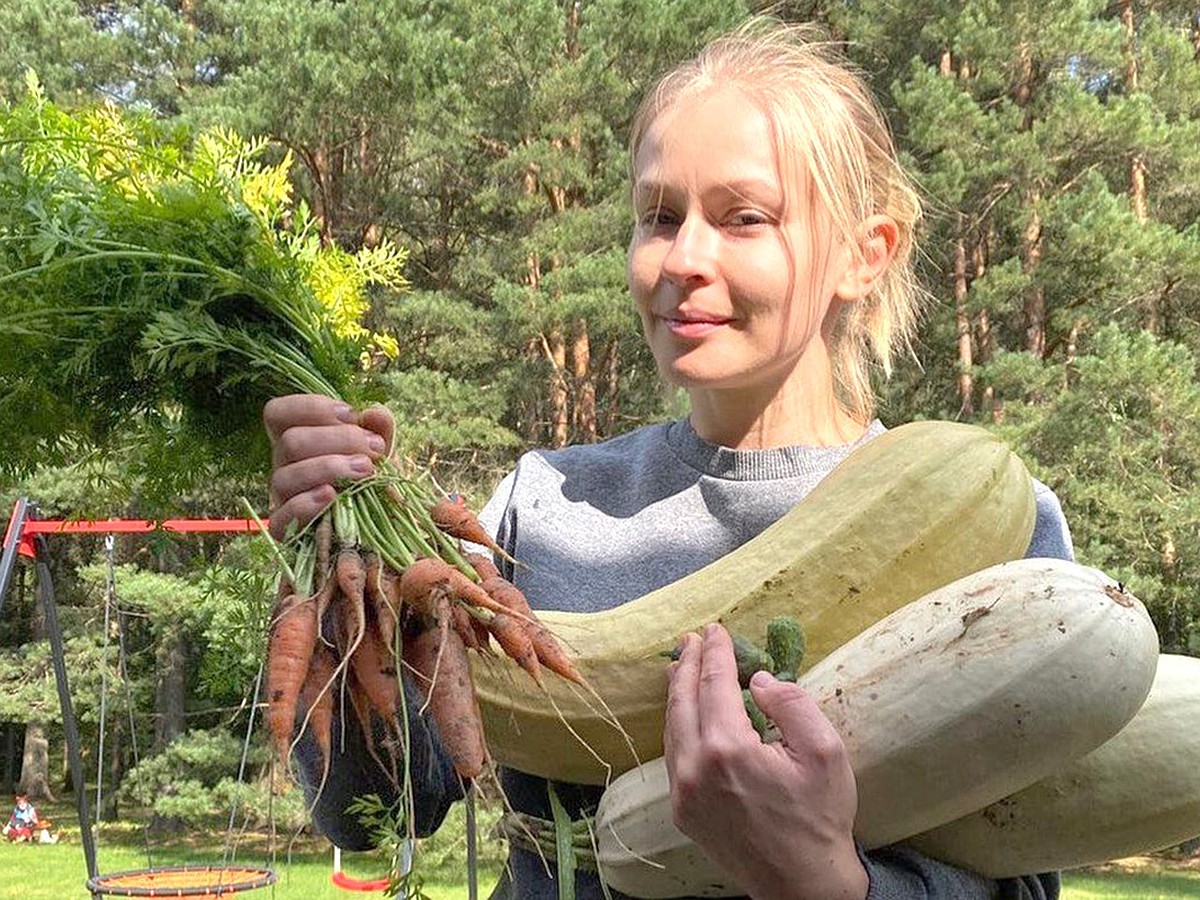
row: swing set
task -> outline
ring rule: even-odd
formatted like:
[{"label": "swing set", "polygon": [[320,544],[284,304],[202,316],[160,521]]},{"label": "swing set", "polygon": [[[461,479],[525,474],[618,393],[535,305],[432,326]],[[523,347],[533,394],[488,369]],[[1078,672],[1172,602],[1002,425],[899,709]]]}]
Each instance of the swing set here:
[{"label": "swing set", "polygon": [[[38,519],[35,504],[22,497],[15,502],[5,533],[0,561],[0,614],[19,558],[31,560],[36,568],[36,592],[42,608],[47,636],[49,640],[76,805],[88,875],[86,885],[94,900],[102,896],[219,898],[274,885],[278,878],[272,868],[229,864],[173,866],[100,874],[97,864],[95,836],[89,822],[90,816],[84,782],[78,724],[73,710],[65,661],[64,642],[45,552],[46,536],[58,534],[104,534],[108,563],[105,611],[105,641],[108,634],[108,620],[113,598],[113,543],[115,534],[188,533],[258,533],[267,523],[256,519],[169,519],[158,521],[126,519],[88,520]],[[335,844],[332,883],[342,891],[375,892],[388,888],[389,879],[357,879],[342,872],[340,849]],[[258,700],[261,672],[255,686],[242,762],[243,768]],[[103,754],[105,694],[102,690],[100,740]],[[401,862],[405,871],[409,867],[411,847]],[[96,804],[100,806],[100,789],[98,785]],[[124,651],[122,643],[121,666],[123,675]]]}]

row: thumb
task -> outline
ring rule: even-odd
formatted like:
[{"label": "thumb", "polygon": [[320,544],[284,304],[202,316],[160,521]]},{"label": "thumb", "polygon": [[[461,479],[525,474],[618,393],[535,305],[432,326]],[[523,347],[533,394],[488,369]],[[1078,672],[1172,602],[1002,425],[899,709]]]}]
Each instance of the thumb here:
[{"label": "thumb", "polygon": [[759,671],[750,680],[750,688],[753,699],[763,714],[773,721],[785,741],[789,743],[806,742],[815,736],[832,732],[833,728],[810,695],[796,683],[779,680],[766,671]]},{"label": "thumb", "polygon": [[373,404],[362,411],[359,418],[359,425],[363,428],[375,432],[384,438],[386,445],[384,456],[390,456],[394,448],[395,426],[395,421],[390,411],[381,404]]}]

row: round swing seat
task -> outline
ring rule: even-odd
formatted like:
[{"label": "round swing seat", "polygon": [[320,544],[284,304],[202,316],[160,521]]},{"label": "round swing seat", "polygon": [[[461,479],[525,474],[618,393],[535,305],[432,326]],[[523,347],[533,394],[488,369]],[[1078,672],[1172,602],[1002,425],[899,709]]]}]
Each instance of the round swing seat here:
[{"label": "round swing seat", "polygon": [[87,881],[87,888],[94,894],[130,897],[164,897],[219,898],[276,884],[277,876],[273,870],[259,867],[229,866],[174,866],[121,872],[95,876]]}]

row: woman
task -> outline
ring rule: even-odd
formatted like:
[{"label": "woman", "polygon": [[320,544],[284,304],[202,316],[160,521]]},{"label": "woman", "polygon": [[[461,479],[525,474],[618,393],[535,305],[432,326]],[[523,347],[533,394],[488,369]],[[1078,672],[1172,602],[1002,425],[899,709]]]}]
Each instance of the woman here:
[{"label": "woman", "polygon": [[[662,376],[687,390],[692,411],[680,422],[649,426],[597,445],[528,453],[501,484],[481,515],[504,549],[530,567],[504,571],[539,609],[593,610],[622,603],[694,571],[751,538],[789,509],[852,450],[885,430],[874,416],[868,373],[872,360],[886,372],[913,330],[919,300],[909,261],[920,202],[898,164],[888,129],[861,79],[807,30],[756,19],[668,74],[640,106],[631,140],[635,226],[629,252],[629,287]],[[865,854],[852,839],[857,791],[841,740],[803,689],[759,673],[752,684],[753,698],[784,734],[781,743],[762,745],[743,711],[728,634],[716,625],[687,639],[671,671],[664,740],[676,822],[754,898],[1056,897],[1059,884],[1054,874],[995,883],[895,848]],[[312,517],[330,501],[338,478],[366,476],[391,439],[391,421],[378,409],[359,414],[321,398],[292,396],[271,401],[263,413],[275,452],[273,528]],[[362,840],[336,811],[354,793],[381,789],[379,780],[352,747],[334,766],[340,772],[317,808],[318,823],[338,836]],[[535,855],[515,847],[495,898],[556,897],[554,882]],[[435,826],[457,791],[427,732],[419,827]],[[1055,497],[1038,485],[1038,519],[1030,555],[1071,557],[1070,538]],[[505,770],[502,784],[515,808],[550,818],[545,780]],[[554,785],[574,816],[595,807],[599,789]],[[602,893],[593,873],[580,873],[575,896],[598,899]]]}]

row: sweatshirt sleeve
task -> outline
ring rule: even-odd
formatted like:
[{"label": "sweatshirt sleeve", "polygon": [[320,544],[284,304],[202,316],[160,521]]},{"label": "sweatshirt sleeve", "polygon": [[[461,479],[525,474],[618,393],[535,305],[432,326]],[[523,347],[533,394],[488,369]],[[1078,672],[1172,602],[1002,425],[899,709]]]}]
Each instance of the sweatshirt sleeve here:
[{"label": "sweatshirt sleeve", "polygon": [[860,857],[867,872],[870,884],[866,900],[1057,900],[1060,893],[1060,878],[1056,872],[995,881],[930,859],[908,848],[897,845],[866,853],[860,850]]}]

